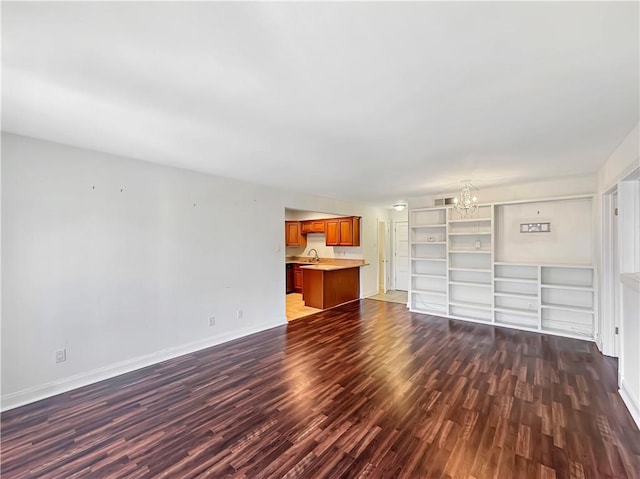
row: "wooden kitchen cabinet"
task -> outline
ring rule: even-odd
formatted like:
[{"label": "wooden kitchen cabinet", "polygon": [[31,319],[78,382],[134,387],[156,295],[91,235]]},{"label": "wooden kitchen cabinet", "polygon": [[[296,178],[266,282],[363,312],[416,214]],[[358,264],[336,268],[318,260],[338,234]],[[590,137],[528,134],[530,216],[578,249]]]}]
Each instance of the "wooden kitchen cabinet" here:
[{"label": "wooden kitchen cabinet", "polygon": [[297,221],[285,221],[285,242],[286,246],[293,246],[302,247],[306,246],[307,242],[306,237],[302,233],[301,222]]},{"label": "wooden kitchen cabinet", "polygon": [[325,220],[326,246],[360,246],[360,217],[345,217],[343,218],[334,218]]},{"label": "wooden kitchen cabinet", "polygon": [[294,291],[297,293],[303,293],[303,270],[300,269],[300,264],[295,264],[294,267]]},{"label": "wooden kitchen cabinet", "polygon": [[326,309],[332,307],[348,302],[358,300],[360,295],[359,276],[359,266],[332,270],[316,270],[307,268],[301,270],[304,275],[304,281],[303,298],[306,306],[322,309]]},{"label": "wooden kitchen cabinet", "polygon": [[302,234],[314,233],[325,233],[325,220],[307,220],[301,222]]}]

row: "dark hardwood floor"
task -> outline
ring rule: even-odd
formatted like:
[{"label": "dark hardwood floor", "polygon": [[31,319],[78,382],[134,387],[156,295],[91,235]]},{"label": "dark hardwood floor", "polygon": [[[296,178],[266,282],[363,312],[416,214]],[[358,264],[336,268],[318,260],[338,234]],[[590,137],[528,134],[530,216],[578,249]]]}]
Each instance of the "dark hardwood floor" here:
[{"label": "dark hardwood floor", "polygon": [[640,478],[640,434],[617,394],[614,364],[599,354],[592,343],[486,326],[409,313],[403,305],[365,300],[295,321],[288,325],[166,362],[1,414],[1,477],[186,478],[190,477],[303,478],[379,477],[392,478]]}]

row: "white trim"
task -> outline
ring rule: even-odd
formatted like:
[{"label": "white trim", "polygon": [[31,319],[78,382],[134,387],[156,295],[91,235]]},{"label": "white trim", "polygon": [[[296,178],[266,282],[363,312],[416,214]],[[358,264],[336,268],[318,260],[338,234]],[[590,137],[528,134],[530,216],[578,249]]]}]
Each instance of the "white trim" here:
[{"label": "white trim", "polygon": [[618,356],[621,352],[616,350],[614,330],[617,322],[615,316],[616,309],[616,304],[621,304],[615,294],[617,278],[615,276],[615,261],[619,261],[619,257],[613,258],[613,251],[619,250],[614,243],[614,225],[615,217],[612,213],[613,207],[613,197],[617,192],[617,187],[602,195],[601,251],[602,281],[601,321],[599,330],[600,342],[599,347],[603,354],[611,356]]},{"label": "white trim", "polygon": [[509,205],[519,204],[534,203],[549,202],[556,201],[566,201],[582,199],[593,199],[596,195],[594,192],[589,194],[557,197],[552,197],[533,199],[516,200],[496,202],[492,204],[496,206]]},{"label": "white trim", "polygon": [[65,378],[4,395],[0,399],[0,410],[5,411],[101,381],[108,379],[190,353],[198,351],[217,345],[287,324],[286,318],[281,318],[269,325],[238,330],[219,336],[196,341],[178,346],[173,347],[106,366]]},{"label": "white trim", "polygon": [[417,308],[409,308],[411,312],[426,315],[437,316],[444,319],[450,319],[474,323],[488,326],[490,327],[505,328],[513,330],[535,333],[543,335],[548,335],[566,338],[575,339],[591,342],[595,342],[593,338],[588,336],[554,331],[535,328],[492,321],[491,319],[478,319],[460,316],[452,315],[436,311],[429,311]]},{"label": "white trim", "polygon": [[365,299],[371,297],[369,296],[374,296],[378,294],[378,290],[376,288],[376,290],[368,292],[369,293],[363,293],[365,294],[358,299]]},{"label": "white trim", "polygon": [[[568,196],[550,197],[525,199],[517,200],[499,201],[484,203],[479,203],[478,207],[494,206],[511,205],[518,204],[535,203],[557,201],[585,199],[591,199],[598,195],[595,193],[587,193],[589,194],[572,195]],[[444,205],[440,206],[410,208],[410,211],[423,211],[443,209],[448,209],[454,206],[452,205]],[[631,168],[630,172],[634,170]]]},{"label": "white trim", "polygon": [[619,391],[620,396],[639,429],[640,427],[640,403],[637,398],[634,397],[628,385],[624,379],[622,379]]}]

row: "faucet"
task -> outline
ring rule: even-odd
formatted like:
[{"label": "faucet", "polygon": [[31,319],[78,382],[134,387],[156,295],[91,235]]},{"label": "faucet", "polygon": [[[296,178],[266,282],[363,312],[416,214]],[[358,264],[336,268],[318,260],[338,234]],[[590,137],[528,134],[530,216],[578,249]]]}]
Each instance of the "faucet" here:
[{"label": "faucet", "polygon": [[314,262],[319,262],[320,260],[317,250],[314,248],[313,248],[308,251],[309,256],[310,255],[311,255],[312,250],[315,254],[314,258],[313,259]]}]

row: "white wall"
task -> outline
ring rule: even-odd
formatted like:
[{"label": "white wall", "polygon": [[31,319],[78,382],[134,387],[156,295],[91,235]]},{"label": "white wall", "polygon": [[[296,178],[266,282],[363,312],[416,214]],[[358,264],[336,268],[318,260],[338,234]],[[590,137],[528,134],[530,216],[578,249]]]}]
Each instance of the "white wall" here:
[{"label": "white wall", "polygon": [[622,141],[615,151],[611,155],[597,172],[598,184],[598,191],[603,193],[612,187],[625,176],[639,166],[638,152],[640,141],[640,124],[637,124]]},{"label": "white wall", "polygon": [[[593,200],[587,199],[510,204],[498,206],[495,213],[496,233],[495,241],[496,261],[513,262],[534,262],[582,264],[593,264],[593,250],[592,246],[593,230],[591,206]],[[551,222],[551,231],[547,233],[520,233],[520,223]]]},{"label": "white wall", "polygon": [[640,311],[640,272],[634,275],[630,274],[622,275],[622,331],[622,347],[624,354],[619,363],[621,369],[620,380],[620,392],[623,399],[636,423],[640,428]]},{"label": "white wall", "polygon": [[[164,359],[285,323],[283,224],[285,207],[354,214],[364,217],[362,256],[375,265],[377,210],[338,201],[282,191],[4,133],[2,137],[2,408],[9,408]],[[376,290],[376,268],[362,268],[362,290]],[[54,350],[66,347],[67,362],[54,363]],[[217,325],[210,329],[208,317],[215,316]],[[237,318],[237,310],[243,309],[242,319]]]}]

